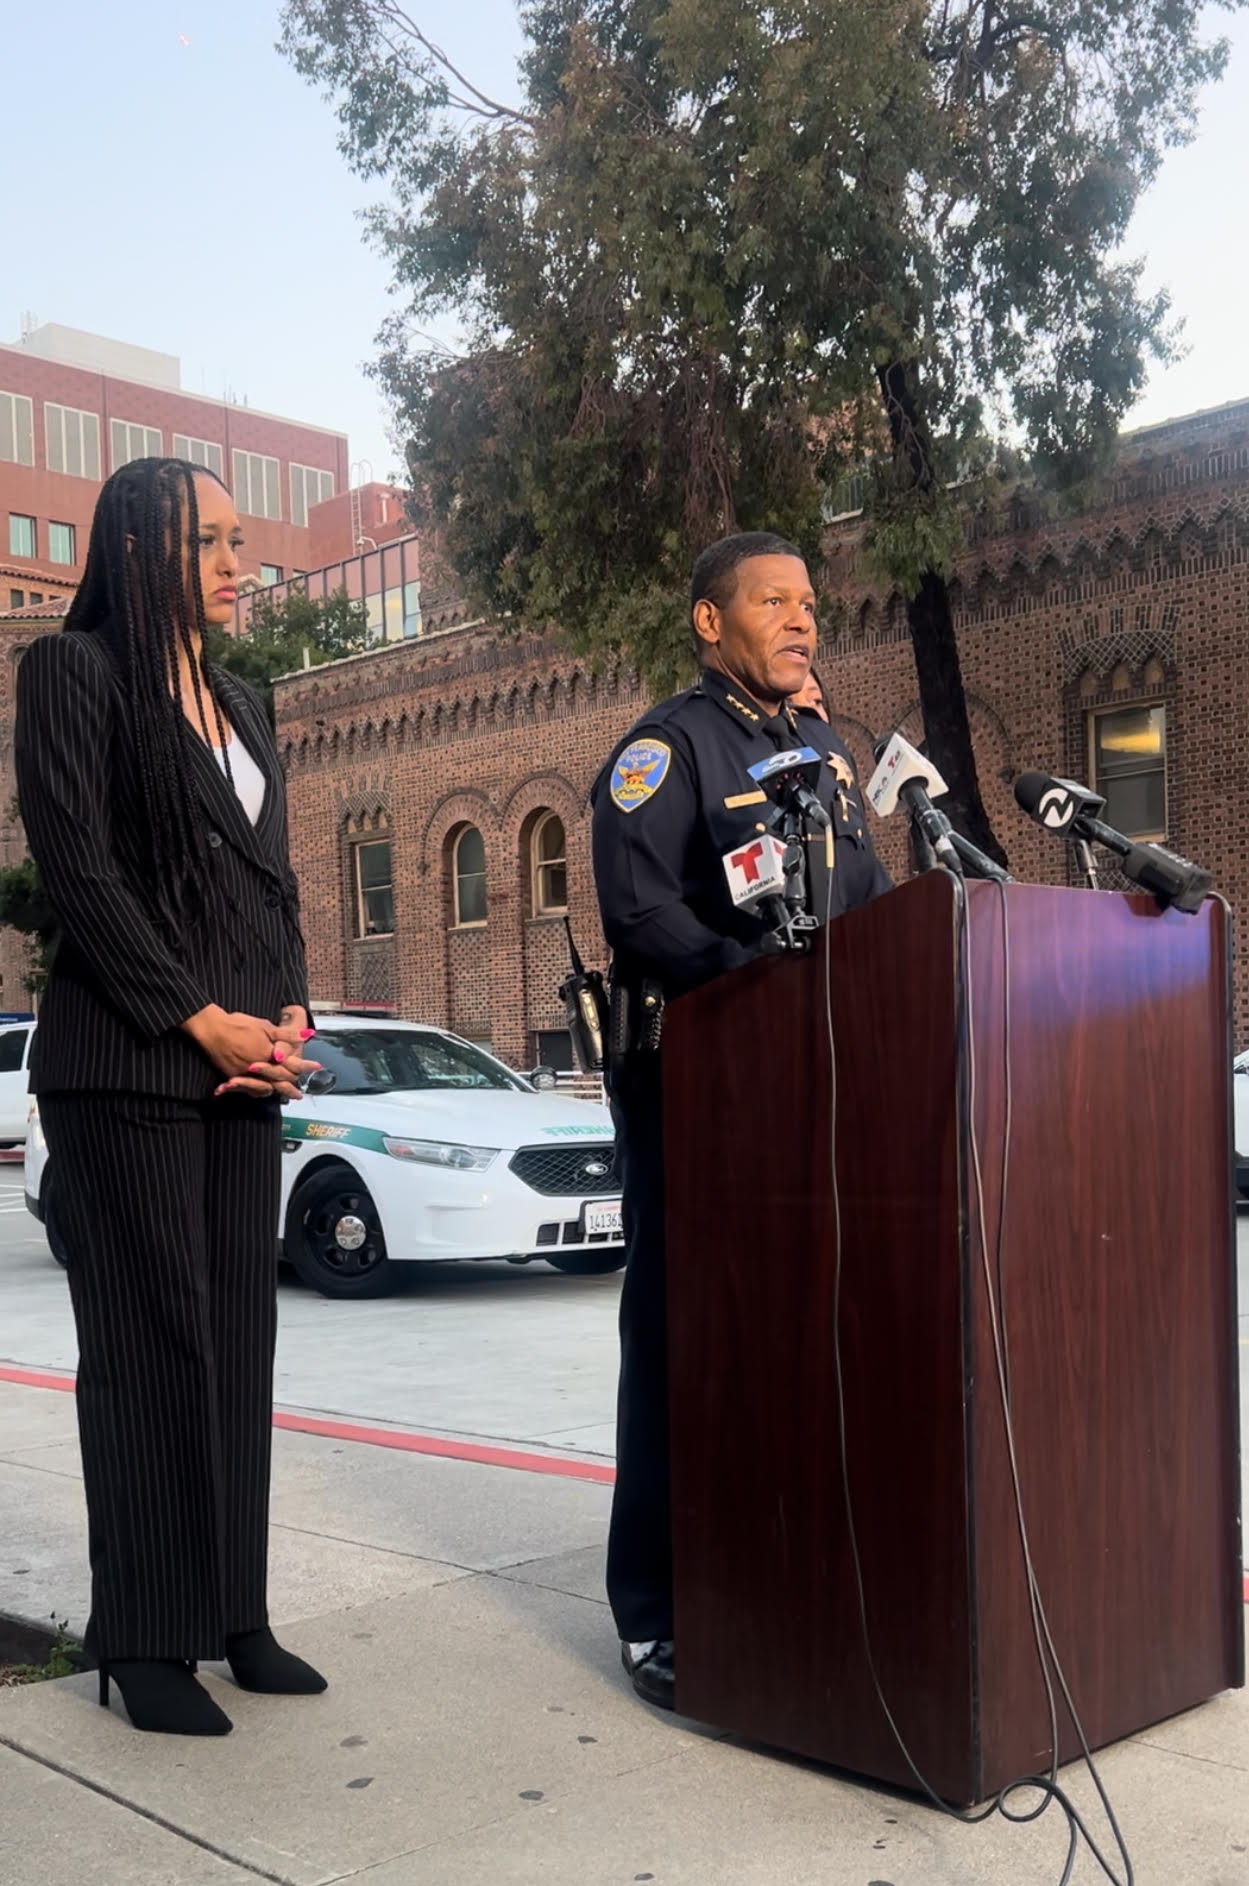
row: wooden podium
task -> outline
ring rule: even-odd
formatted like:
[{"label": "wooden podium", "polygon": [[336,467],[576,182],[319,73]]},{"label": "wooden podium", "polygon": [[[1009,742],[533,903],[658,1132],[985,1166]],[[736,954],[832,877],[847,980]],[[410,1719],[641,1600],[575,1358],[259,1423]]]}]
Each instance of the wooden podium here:
[{"label": "wooden podium", "polygon": [[[969,1804],[1049,1762],[1048,1717],[1033,1637],[992,1343],[985,1261],[1003,1319],[1024,1511],[1042,1602],[1091,1745],[1101,1746],[1243,1682],[1227,911],[1212,899],[1196,917],[1162,912],[1147,896],[975,883],[932,871],[831,926],[807,958],[765,958],[671,1005],[664,1045],[678,1708],[724,1730],[911,1788],[915,1785],[880,1708],[865,1654],[844,1502],[848,1477],[873,1655],[884,1696],[920,1770],[946,1800]],[[982,1245],[969,1118],[974,1106],[987,1250]],[[847,1474],[843,1470],[834,1333],[839,1320]],[[841,1226],[840,1312],[831,1145],[835,1135]],[[836,1108],[824,1001],[827,978],[836,1048]],[[1061,1759],[1079,1752],[1060,1702]]]}]

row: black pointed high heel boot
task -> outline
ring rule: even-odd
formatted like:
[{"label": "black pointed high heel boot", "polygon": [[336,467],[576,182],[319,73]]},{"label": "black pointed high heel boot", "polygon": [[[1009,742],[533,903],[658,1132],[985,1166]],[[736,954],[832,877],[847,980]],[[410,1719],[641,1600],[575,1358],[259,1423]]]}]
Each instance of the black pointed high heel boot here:
[{"label": "black pointed high heel boot", "polygon": [[228,1636],[226,1640],[226,1656],[236,1681],[242,1689],[267,1694],[316,1694],[327,1689],[327,1680],[309,1664],[280,1646],[267,1626],[253,1631]]},{"label": "black pointed high heel boot", "polygon": [[203,1736],[229,1734],[234,1724],[196,1680],[193,1664],[169,1660],[123,1660],[99,1664],[99,1703],[108,1707],[110,1681],[117,1683],[131,1723],[138,1730],[158,1733]]}]

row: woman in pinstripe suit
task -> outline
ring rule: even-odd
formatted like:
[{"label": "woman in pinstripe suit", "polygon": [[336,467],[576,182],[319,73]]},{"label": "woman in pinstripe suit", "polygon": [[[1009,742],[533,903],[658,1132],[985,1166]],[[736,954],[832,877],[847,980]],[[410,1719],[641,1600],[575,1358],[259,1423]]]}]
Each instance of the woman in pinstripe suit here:
[{"label": "woman in pinstripe suit", "polygon": [[58,1179],[80,1356],[77,1395],[94,1589],[88,1644],[99,1661],[101,1702],[115,1681],[135,1727],[184,1734],[225,1734],[231,1721],[195,1679],[196,1660],[227,1659],[240,1686],[280,1694],[323,1690],[324,1679],[277,1644],[267,1626],[266,1576],[281,1102],[306,1071],[307,997],[295,884],[288,861],[283,780],[263,707],[247,686],[206,662],[204,626],[232,617],[240,530],[228,492],[208,471],[175,460],[145,459],[118,470],[100,491],[83,581],[61,634],[32,645],[20,669],[15,754],[22,821],[59,916],[61,933],[36,1038],[32,1078]]}]

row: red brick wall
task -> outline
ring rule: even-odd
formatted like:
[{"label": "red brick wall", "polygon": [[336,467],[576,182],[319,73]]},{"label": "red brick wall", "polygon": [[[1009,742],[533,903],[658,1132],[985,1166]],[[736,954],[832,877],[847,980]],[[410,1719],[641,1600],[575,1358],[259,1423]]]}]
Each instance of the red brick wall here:
[{"label": "red brick wall", "polygon": [[[1125,439],[1120,462],[1095,503],[1067,519],[1008,518],[999,530],[982,529],[959,565],[954,590],[956,624],[985,801],[1016,875],[1033,881],[1074,882],[1067,853],[1016,809],[1009,783],[1014,774],[1032,767],[1089,778],[1088,710],[1152,699],[1167,707],[1168,845],[1210,867],[1239,920],[1249,920],[1249,743],[1249,403]],[[836,622],[821,661],[826,685],[851,727],[918,729],[913,670],[900,602],[871,587],[853,527],[845,530],[830,559]],[[1237,1046],[1249,1043],[1249,967],[1242,949],[1237,978]],[[901,862],[901,832],[877,838],[895,869]]]},{"label": "red brick wall", "polygon": [[[626,668],[595,678],[550,640],[510,640],[477,626],[374,652],[281,686],[278,735],[289,759],[293,849],[301,877],[315,997],[339,1001],[352,990],[351,960],[366,946],[350,942],[343,842],[347,820],[369,810],[389,818],[396,885],[392,993],[400,1012],[484,1035],[514,1065],[530,1065],[535,1032],[563,1023],[555,991],[566,964],[560,924],[530,916],[526,836],[539,806],[559,811],[568,833],[570,915],[586,961],[604,962],[589,862],[586,795],[608,751],[641,710],[645,697]],[[1015,809],[1010,780],[1031,767],[1088,777],[1086,714],[1090,707],[1155,697],[1167,704],[1169,843],[1210,867],[1237,913],[1249,920],[1249,744],[1249,404],[1130,437],[1099,499],[1077,516],[1044,520],[1021,506],[999,526],[977,525],[956,576],[956,617],[984,799],[1019,879],[1067,881],[1067,853]],[[919,733],[915,678],[902,605],[873,586],[852,525],[830,545],[829,579],[835,603],[820,659],[841,730],[866,776],[872,738],[895,726]],[[485,931],[454,932],[451,921],[447,840],[467,820],[484,831],[490,914]],[[905,831],[897,819],[875,826],[875,838],[896,876],[906,874]],[[1237,972],[1237,1046],[1249,1044],[1249,966]]]},{"label": "red brick wall", "polygon": [[390,486],[373,483],[361,487],[357,494],[341,486],[334,497],[312,507],[309,513],[309,560],[303,567],[313,570],[355,555],[357,548],[353,516],[353,500],[358,499],[359,536],[370,538],[376,547],[411,534],[413,527],[407,511],[405,494]]},{"label": "red brick wall", "polygon": [[[556,991],[568,963],[561,922],[532,914],[528,846],[537,811],[554,810],[564,822],[568,847],[569,903],[578,942],[588,962],[604,958],[589,863],[587,794],[606,753],[637,716],[645,700],[635,677],[624,667],[594,679],[550,642],[505,640],[471,627],[422,642],[380,649],[281,684],[278,734],[289,764],[293,855],[301,884],[314,999],[349,998],[352,960],[367,945],[351,940],[350,872],[342,864],[352,821],[377,812],[389,819],[395,876],[396,938],[393,997],[403,1015],[437,1020],[490,1042],[514,1066],[532,1065],[536,1032],[564,1025]],[[482,831],[486,849],[488,918],[485,928],[456,930],[452,919],[451,856],[455,834],[470,822]]]}]

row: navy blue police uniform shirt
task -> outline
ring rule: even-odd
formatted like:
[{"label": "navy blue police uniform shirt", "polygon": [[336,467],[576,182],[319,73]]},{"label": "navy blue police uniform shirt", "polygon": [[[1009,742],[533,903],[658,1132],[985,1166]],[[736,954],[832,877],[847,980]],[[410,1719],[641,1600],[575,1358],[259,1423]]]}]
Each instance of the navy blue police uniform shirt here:
[{"label": "navy blue police uniform shirt", "polygon": [[[648,710],[621,742],[600,774],[591,793],[593,862],[604,933],[614,958],[613,975],[625,982],[654,977],[669,996],[680,994],[757,956],[770,925],[756,913],[734,907],[723,862],[725,855],[749,843],[763,830],[772,805],[750,777],[749,766],[797,746],[810,745],[824,757],[818,796],[832,816],[832,914],[843,914],[891,888],[893,882],[875,854],[865,817],[863,795],[848,751],[818,715],[767,715],[747,694],[717,670],[707,669],[695,687]],[[828,907],[828,841],[817,831],[808,842],[813,913],[822,919]]]}]

